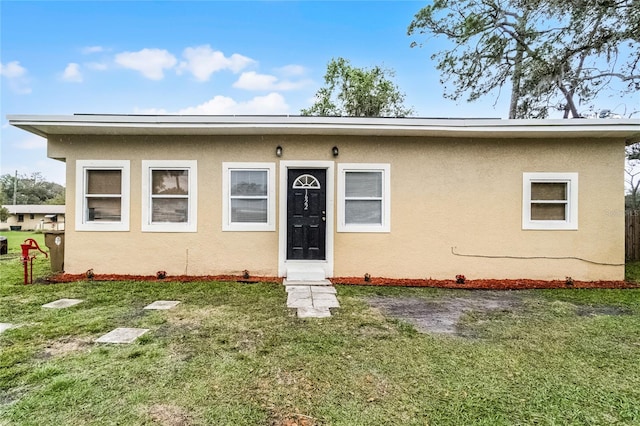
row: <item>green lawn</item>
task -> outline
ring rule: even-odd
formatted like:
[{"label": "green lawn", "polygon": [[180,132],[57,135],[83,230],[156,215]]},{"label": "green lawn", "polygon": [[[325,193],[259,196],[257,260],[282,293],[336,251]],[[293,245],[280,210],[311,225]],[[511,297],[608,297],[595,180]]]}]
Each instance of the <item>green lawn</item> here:
[{"label": "green lawn", "polygon": [[[522,307],[485,314],[467,313],[461,325],[473,338],[420,334],[411,325],[385,316],[364,301],[368,296],[409,297],[430,299],[469,294],[462,290],[356,287],[337,287],[341,306],[329,319],[301,320],[285,307],[285,290],[277,284],[243,284],[220,282],[83,282],[67,284],[23,286],[19,260],[0,261],[0,321],[19,325],[0,334],[0,425],[137,425],[150,424],[173,425],[290,425],[294,419],[301,425],[489,425],[538,424],[549,425],[640,424],[640,290],[582,290],[522,291]],[[116,327],[144,327],[152,330],[132,345],[101,345],[92,340]],[[45,310],[40,305],[61,298],[81,298],[85,302],[65,310]],[[181,300],[179,307],[169,311],[145,311],[141,308],[155,300]],[[43,259],[37,273],[45,274],[47,264]]]}]

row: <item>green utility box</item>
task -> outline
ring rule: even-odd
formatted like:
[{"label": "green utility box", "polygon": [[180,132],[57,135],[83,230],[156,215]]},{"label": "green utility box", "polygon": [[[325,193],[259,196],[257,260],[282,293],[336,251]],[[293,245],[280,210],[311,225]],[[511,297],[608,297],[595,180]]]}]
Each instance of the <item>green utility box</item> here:
[{"label": "green utility box", "polygon": [[64,272],[64,231],[45,231],[45,245],[49,248],[50,252],[49,257],[50,257],[51,265],[52,272]]}]

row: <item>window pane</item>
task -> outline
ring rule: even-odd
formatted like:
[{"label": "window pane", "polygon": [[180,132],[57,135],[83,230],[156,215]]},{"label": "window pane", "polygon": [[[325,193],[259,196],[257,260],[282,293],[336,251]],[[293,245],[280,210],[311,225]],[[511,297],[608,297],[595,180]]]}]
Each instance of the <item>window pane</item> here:
[{"label": "window pane", "polygon": [[188,221],[188,199],[182,199],[170,198],[171,199],[156,198],[152,199],[152,222],[155,223],[161,222],[178,223],[184,223]]},{"label": "window pane", "polygon": [[555,203],[551,204],[547,203],[532,203],[531,208],[531,220],[566,220],[566,204],[562,203]]},{"label": "window pane", "polygon": [[267,170],[252,170],[254,171],[246,170],[231,170],[231,186],[230,190],[232,196],[267,196]]},{"label": "window pane", "polygon": [[121,170],[87,170],[87,194],[121,194],[121,177],[122,173]]},{"label": "window pane", "polygon": [[267,223],[267,199],[231,199],[231,222],[256,223]]},{"label": "window pane", "polygon": [[345,197],[382,197],[382,172],[346,172],[345,179]]},{"label": "window pane", "polygon": [[188,170],[152,170],[152,193],[155,195],[188,195]]},{"label": "window pane", "polygon": [[121,197],[115,197],[105,198],[101,197],[92,197],[87,199],[87,221],[104,222],[117,222],[121,221]]},{"label": "window pane", "polygon": [[535,182],[531,184],[531,200],[566,200],[567,195],[567,183],[558,183],[560,182],[546,183]]},{"label": "window pane", "polygon": [[346,224],[382,224],[382,200],[345,200],[345,220]]}]

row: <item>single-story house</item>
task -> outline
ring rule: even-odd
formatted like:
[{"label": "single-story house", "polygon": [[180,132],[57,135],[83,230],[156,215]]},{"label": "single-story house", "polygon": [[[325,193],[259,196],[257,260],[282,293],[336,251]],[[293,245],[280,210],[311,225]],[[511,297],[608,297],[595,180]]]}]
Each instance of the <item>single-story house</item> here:
[{"label": "single-story house", "polygon": [[1,208],[6,208],[9,212],[9,216],[7,220],[0,223],[0,229],[9,230],[9,229],[32,230],[64,230],[65,216],[65,205],[2,205]]},{"label": "single-story house", "polygon": [[161,270],[173,275],[249,274],[295,278],[370,276],[381,277],[451,279],[460,274],[470,279],[488,278],[519,279],[623,280],[624,276],[624,147],[640,140],[640,120],[531,120],[309,117],[289,116],[191,116],[91,115],[49,116],[9,115],[10,124],[48,139],[48,157],[66,162],[67,216],[65,263],[67,273],[154,274]]}]

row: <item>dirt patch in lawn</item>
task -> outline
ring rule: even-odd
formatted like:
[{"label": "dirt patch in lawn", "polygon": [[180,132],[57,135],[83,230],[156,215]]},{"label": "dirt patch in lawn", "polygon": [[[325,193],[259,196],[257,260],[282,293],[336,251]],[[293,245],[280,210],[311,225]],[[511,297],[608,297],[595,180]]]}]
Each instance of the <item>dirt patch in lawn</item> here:
[{"label": "dirt patch in lawn", "polygon": [[[526,309],[525,302],[525,295],[520,292],[475,290],[459,297],[445,297],[430,299],[414,297],[396,297],[392,296],[384,297],[379,296],[366,298],[367,303],[371,306],[380,310],[383,314],[406,321],[415,326],[418,331],[428,333],[448,334],[469,337],[465,331],[458,326],[462,316],[468,313],[476,314],[480,317],[484,317],[492,312],[515,312]],[[584,317],[632,315],[633,311],[625,307],[602,305],[577,305],[566,303],[567,309],[575,313],[575,315]],[[549,302],[553,305],[558,302]]]},{"label": "dirt patch in lawn", "polygon": [[597,306],[588,305],[584,306],[576,306],[576,314],[580,316],[585,316],[589,317],[598,316],[611,316],[632,315],[633,311],[627,308],[615,306]]},{"label": "dirt patch in lawn", "polygon": [[463,297],[446,297],[435,299],[429,299],[406,297],[372,297],[365,299],[370,305],[381,310],[389,316],[406,321],[415,326],[417,330],[421,332],[445,334],[458,334],[458,323],[463,314],[471,311],[485,313],[497,310],[514,310],[522,303],[522,297],[515,293],[492,291],[473,291]]},{"label": "dirt patch in lawn", "polygon": [[193,421],[190,415],[182,408],[174,405],[166,404],[157,404],[150,407],[148,413],[154,423],[164,426],[187,426],[193,424]]},{"label": "dirt patch in lawn", "polygon": [[93,341],[89,337],[81,338],[67,336],[49,343],[42,353],[42,358],[58,357],[87,350],[88,350]]}]

